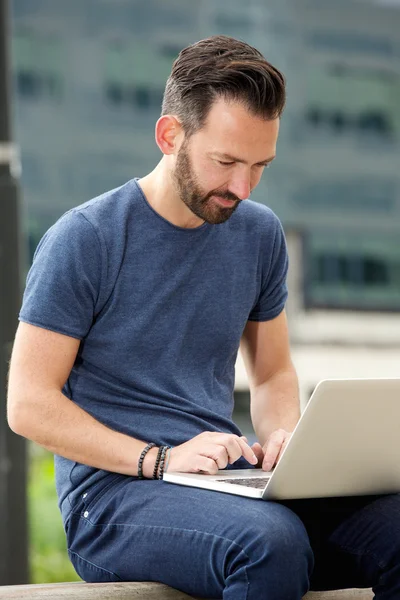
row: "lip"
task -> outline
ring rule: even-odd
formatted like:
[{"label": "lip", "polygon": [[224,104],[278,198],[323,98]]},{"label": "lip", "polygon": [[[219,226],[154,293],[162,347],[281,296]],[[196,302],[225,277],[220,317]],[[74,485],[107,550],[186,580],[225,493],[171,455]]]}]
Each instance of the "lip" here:
[{"label": "lip", "polygon": [[220,205],[224,207],[230,208],[234,206],[235,206],[236,202],[231,200],[224,199],[217,196],[213,196],[214,200]]}]

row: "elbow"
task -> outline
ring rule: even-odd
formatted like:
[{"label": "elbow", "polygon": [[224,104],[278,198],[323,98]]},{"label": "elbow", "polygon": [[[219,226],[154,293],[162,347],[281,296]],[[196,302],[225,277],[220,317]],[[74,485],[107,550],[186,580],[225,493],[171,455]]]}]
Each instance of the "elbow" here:
[{"label": "elbow", "polygon": [[32,428],[32,412],[28,406],[28,401],[25,399],[20,399],[13,398],[9,392],[7,404],[7,420],[9,428],[15,433],[23,437],[30,438],[30,432]]},{"label": "elbow", "polygon": [[25,428],[23,426],[23,422],[20,410],[13,407],[11,410],[8,406],[7,415],[7,420],[9,428],[15,433],[19,435],[24,436],[24,432]]}]

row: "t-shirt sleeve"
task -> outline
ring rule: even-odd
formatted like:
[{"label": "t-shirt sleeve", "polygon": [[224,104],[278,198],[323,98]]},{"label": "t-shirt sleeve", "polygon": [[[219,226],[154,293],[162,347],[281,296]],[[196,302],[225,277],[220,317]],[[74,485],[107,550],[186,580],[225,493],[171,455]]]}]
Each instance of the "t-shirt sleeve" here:
[{"label": "t-shirt sleeve", "polygon": [[19,320],[76,338],[81,339],[86,336],[93,322],[100,291],[102,268],[102,251],[100,241],[92,224],[79,212],[74,210],[65,214],[49,229],[41,240],[35,252],[32,264],[28,274]]},{"label": "t-shirt sleeve", "polygon": [[254,321],[265,321],[273,319],[281,313],[284,308],[288,295],[286,279],[288,268],[288,258],[287,249],[284,232],[281,224],[277,217],[275,217],[275,235],[271,254],[271,244],[264,244],[269,249],[268,256],[262,256],[262,278],[259,297],[249,316],[249,320]]}]

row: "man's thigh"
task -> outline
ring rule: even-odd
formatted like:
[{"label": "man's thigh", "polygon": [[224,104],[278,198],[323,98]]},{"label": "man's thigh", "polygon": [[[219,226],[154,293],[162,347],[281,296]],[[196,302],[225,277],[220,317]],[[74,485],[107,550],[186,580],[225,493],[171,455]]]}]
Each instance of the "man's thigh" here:
[{"label": "man's thigh", "polygon": [[[176,485],[161,481],[137,479],[117,476],[113,484],[99,494],[89,492],[75,508],[67,529],[68,548],[72,562],[82,578],[88,581],[146,580],[160,581],[198,596],[221,598],[227,576],[241,563],[251,562],[262,566],[268,544],[286,543],[285,555],[290,563],[290,553],[297,550],[312,557],[306,531],[301,521],[291,510],[280,504],[196,488]],[[290,569],[281,564],[286,573]]]},{"label": "man's thigh", "polygon": [[376,586],[381,576],[393,561],[395,553],[400,551],[400,494],[365,496],[294,501],[285,502],[301,519],[308,532],[315,559],[315,566],[311,582],[311,589],[337,589],[349,587],[371,587]]}]

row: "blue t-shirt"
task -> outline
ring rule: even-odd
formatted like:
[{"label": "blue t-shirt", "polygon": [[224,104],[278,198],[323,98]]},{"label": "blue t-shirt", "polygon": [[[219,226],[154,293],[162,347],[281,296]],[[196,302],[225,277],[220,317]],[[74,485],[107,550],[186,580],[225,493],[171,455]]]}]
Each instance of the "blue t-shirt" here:
[{"label": "blue t-shirt", "polygon": [[[207,430],[242,435],[232,420],[235,365],[241,336],[247,320],[262,321],[273,319],[283,310],[287,295],[286,278],[288,261],[284,235],[279,220],[269,208],[249,200],[243,201],[227,222],[217,225],[205,224],[192,229],[178,227],[160,216],[146,200],[136,178],[127,183],[65,213],[47,232],[38,245],[28,277],[20,317],[22,321],[76,338],[81,342],[75,363],[63,391],[65,395],[105,425],[141,440],[176,446]],[[107,476],[107,472],[56,456],[56,482],[61,512],[66,521],[77,495],[89,486]]]}]

